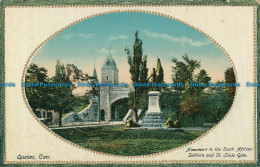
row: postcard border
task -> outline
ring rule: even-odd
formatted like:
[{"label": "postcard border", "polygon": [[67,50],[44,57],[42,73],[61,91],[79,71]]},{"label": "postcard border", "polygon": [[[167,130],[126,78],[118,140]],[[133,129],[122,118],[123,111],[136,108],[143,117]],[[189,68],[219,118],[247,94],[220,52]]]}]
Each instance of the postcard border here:
[{"label": "postcard border", "polygon": [[[225,55],[229,60],[234,70],[236,80],[238,80],[236,69],[232,59],[231,59],[229,54],[227,52],[217,41],[207,34],[198,28],[197,28],[193,26],[188,23],[176,18],[159,12],[155,12],[146,10],[127,10],[123,9],[121,10],[112,10],[107,12],[103,12],[84,17],[73,22],[54,33],[40,44],[40,45],[36,47],[27,60],[23,71],[22,78],[21,82],[25,82],[25,74],[30,62],[35,55],[39,50],[39,49],[52,39],[54,37],[63,31],[73,26],[74,25],[83,21],[94,17],[103,15],[111,13],[126,12],[136,12],[152,14],[168,18],[176,21],[190,27],[199,32],[205,36],[209,39],[217,46],[222,50]],[[29,104],[25,94],[25,87],[20,88],[22,91],[24,103],[25,103],[27,108],[37,122],[46,129],[49,133],[71,145],[76,146],[77,148],[85,150],[101,155],[116,157],[122,157],[122,156],[104,153],[93,150],[86,148],[83,147],[73,143],[63,138],[52,131],[46,126],[41,122],[39,120],[33,112]],[[123,156],[129,158],[146,157],[150,157],[167,153],[180,149],[189,145],[201,139],[205,136],[207,135],[221,124],[229,114],[231,109],[233,108],[233,105],[236,100],[237,95],[236,91],[235,94],[233,102],[227,114],[212,128],[205,133],[194,140],[191,141],[185,144],[178,147],[160,152],[147,155],[131,156]],[[169,163],[173,163],[177,160],[171,160],[173,161],[169,161]],[[256,95],[254,89],[254,100]],[[182,162],[189,161],[193,162],[191,161],[193,160],[186,160]],[[241,160],[242,163],[247,160]],[[254,62],[254,70],[255,68],[255,61]],[[200,162],[205,162],[202,160],[200,160]],[[253,8],[253,9],[255,13],[255,8]],[[56,162],[54,161],[50,161],[54,163]],[[83,161],[87,163],[89,162],[87,161]],[[101,164],[104,161],[100,161]],[[256,101],[253,103],[256,104]],[[255,60],[255,57],[253,57],[254,59]],[[256,110],[256,108],[253,109]],[[255,78],[255,73],[254,76]]]},{"label": "postcard border", "polygon": [[[5,88],[0,88],[0,150],[1,148],[0,157],[0,164],[4,164],[5,142],[5,123],[4,125],[5,119],[5,112],[4,108],[5,104]],[[0,0],[0,83],[4,83],[5,81],[5,75],[4,70],[5,72],[4,61],[5,60],[4,57],[5,53],[4,46],[5,42],[4,41],[4,24],[5,8],[2,1]]]},{"label": "postcard border", "polygon": [[[0,41],[2,45],[0,47],[0,82],[4,81],[4,38],[3,34],[4,30],[4,10],[6,5],[3,1],[1,4],[1,13],[0,17],[1,23],[1,28],[0,26],[1,32]],[[259,46],[260,38],[259,33],[260,31],[258,27],[256,30],[256,25],[259,27],[259,16],[260,18],[259,6],[257,6],[257,20],[258,22],[256,23],[256,13],[255,11],[254,27],[254,31],[255,39],[254,37],[255,42],[254,49],[255,49],[254,58],[257,58],[257,62],[253,62],[257,65],[257,71],[259,74],[260,70],[260,61],[259,63],[260,57],[260,53]],[[4,136],[5,136],[3,132],[4,126],[4,109],[1,104],[0,108],[1,124],[1,147],[4,148],[4,140]],[[257,115],[258,117],[253,120],[254,122],[259,121],[260,97],[259,87],[258,89],[257,87],[257,93],[255,90],[255,95],[257,95],[257,104]],[[0,90],[0,100],[3,104],[4,101],[4,88]],[[260,128],[259,125],[257,129],[253,128],[255,131],[255,135],[257,133],[258,140],[259,142],[259,134],[257,131],[259,132]],[[2,154],[4,149],[1,149],[1,164],[3,164],[3,160],[4,154]],[[236,5],[216,5],[219,6],[238,6]],[[254,154],[256,157],[258,153],[258,162],[259,160],[259,152]],[[260,77],[258,75],[257,78],[258,83],[260,81]],[[256,6],[255,5],[248,5],[240,5],[243,6]],[[210,4],[206,4],[208,5],[198,5],[201,6],[210,6]],[[257,145],[259,151],[259,143]],[[173,6],[180,6],[178,5],[170,5]],[[244,164],[237,164],[240,165],[246,165]],[[57,7],[62,7],[60,6],[54,6]],[[255,143],[255,148],[256,146],[256,141]],[[17,7],[19,6],[15,6],[13,7]],[[256,72],[254,75],[256,76]],[[39,7],[41,6],[36,6]]]}]

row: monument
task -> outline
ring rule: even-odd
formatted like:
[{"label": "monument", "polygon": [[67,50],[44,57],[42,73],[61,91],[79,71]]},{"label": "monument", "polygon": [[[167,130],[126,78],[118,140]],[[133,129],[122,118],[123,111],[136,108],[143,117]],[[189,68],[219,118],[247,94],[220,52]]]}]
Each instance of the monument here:
[{"label": "monument", "polygon": [[140,126],[147,128],[155,128],[153,127],[159,128],[163,128],[165,121],[162,116],[162,112],[160,108],[159,102],[160,92],[156,91],[151,91],[149,92],[148,93],[149,97],[149,101],[148,110],[145,115],[143,119],[142,125]]}]

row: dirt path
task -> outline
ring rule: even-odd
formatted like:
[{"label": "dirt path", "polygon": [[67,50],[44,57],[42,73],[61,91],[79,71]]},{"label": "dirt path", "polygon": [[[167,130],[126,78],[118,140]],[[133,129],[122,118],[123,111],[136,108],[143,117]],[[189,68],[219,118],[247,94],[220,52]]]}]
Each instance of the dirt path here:
[{"label": "dirt path", "polygon": [[57,126],[58,127],[49,127],[49,129],[67,129],[76,128],[91,127],[105,125],[119,125],[124,124],[123,121],[114,121],[112,122],[99,122],[101,123],[97,122],[79,122],[72,124],[66,124],[61,127]]}]

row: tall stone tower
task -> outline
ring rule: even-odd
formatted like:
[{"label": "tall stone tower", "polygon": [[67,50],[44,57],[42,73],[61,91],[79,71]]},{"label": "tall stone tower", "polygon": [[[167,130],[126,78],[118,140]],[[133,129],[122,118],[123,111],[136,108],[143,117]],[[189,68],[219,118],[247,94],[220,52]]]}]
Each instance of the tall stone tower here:
[{"label": "tall stone tower", "polygon": [[[116,65],[116,63],[112,57],[111,53],[109,53],[101,69],[101,83],[118,83],[118,69]],[[110,99],[113,97],[110,97],[110,90],[111,88],[107,86],[105,87],[101,87],[100,92],[100,105],[101,115],[104,115],[104,119],[107,121],[111,120],[110,105]]]},{"label": "tall stone tower", "polygon": [[101,71],[101,82],[104,83],[118,83],[118,69],[114,60],[112,57],[111,53],[107,56],[106,60],[103,65]]}]

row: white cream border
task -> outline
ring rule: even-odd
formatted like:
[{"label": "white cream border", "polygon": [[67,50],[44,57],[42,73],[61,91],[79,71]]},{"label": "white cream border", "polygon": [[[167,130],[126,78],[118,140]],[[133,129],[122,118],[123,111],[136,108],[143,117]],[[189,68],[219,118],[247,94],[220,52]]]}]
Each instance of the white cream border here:
[{"label": "white cream border", "polygon": [[[254,53],[254,38],[253,27],[255,11],[253,6],[243,7],[219,6],[148,6],[100,7],[102,6],[90,7],[71,7],[65,8],[61,7],[49,8],[5,8],[5,64],[6,82],[13,81],[11,82],[20,83],[24,66],[28,58],[35,48],[54,33],[75,21],[88,16],[106,12],[125,10],[140,10],[156,12],[168,15],[183,21],[201,30],[212,37],[216,41],[225,49],[232,59],[236,69],[238,80],[242,85],[237,91],[237,96],[233,108],[223,122],[216,128],[204,137],[188,146],[174,151],[152,156],[128,157],[110,156],[98,154],[81,149],[61,140],[50,133],[39,124],[29,112],[23,101],[21,88],[19,84],[14,88],[10,88],[6,89],[6,104],[5,109],[6,113],[6,162],[17,161],[16,155],[21,154],[25,155],[30,154],[37,155],[43,153],[52,157],[51,161],[62,162],[60,163],[69,162],[124,162],[133,163],[140,162],[181,161],[205,161],[213,160],[212,162],[225,159],[207,158],[187,158],[185,151],[187,147],[232,147],[245,146],[254,148],[255,141],[253,120],[255,116],[254,89],[250,88],[245,88],[245,81],[254,81],[254,61],[253,57]],[[253,151],[247,158],[241,160],[255,160],[255,154]],[[224,160],[236,161],[239,159],[233,158],[228,158]]]}]

